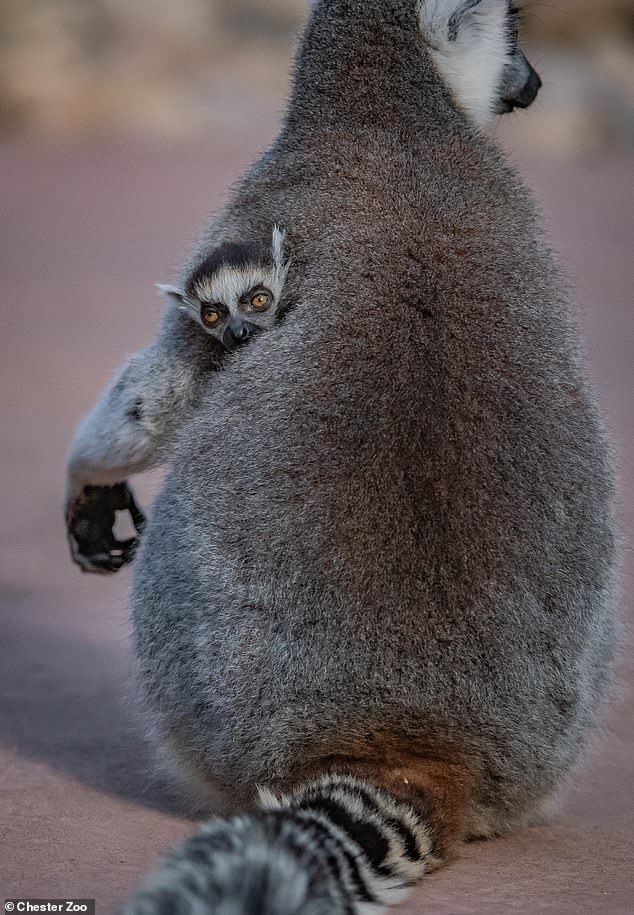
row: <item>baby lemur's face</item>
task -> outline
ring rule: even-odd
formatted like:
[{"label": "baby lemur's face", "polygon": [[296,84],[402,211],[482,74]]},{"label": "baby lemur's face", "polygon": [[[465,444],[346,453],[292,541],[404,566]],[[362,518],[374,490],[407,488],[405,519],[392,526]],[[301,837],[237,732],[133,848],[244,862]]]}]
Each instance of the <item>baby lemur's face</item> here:
[{"label": "baby lemur's face", "polygon": [[159,288],[205,330],[205,332],[219,340],[227,350],[247,341],[256,331],[269,329],[274,323],[279,310],[288,264],[283,252],[284,235],[276,226],[270,244],[246,243],[226,243],[213,250],[190,275],[183,289],[163,286]]}]

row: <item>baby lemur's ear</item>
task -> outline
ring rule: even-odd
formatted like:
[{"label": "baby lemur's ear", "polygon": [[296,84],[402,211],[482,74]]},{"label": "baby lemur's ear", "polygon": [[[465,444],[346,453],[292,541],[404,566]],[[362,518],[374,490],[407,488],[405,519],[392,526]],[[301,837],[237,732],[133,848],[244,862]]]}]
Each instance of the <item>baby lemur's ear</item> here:
[{"label": "baby lemur's ear", "polygon": [[272,241],[272,255],[276,270],[282,283],[285,281],[290,264],[290,254],[286,231],[278,225],[273,226]]},{"label": "baby lemur's ear", "polygon": [[159,291],[170,303],[175,304],[182,309],[187,309],[188,307],[185,294],[181,289],[172,285],[160,284],[156,284],[156,287]]}]

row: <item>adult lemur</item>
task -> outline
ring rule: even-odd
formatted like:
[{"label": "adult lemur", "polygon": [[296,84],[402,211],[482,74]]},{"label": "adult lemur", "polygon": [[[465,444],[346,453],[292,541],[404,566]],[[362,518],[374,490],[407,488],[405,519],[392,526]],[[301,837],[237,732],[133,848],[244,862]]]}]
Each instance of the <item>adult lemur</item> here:
[{"label": "adult lemur", "polygon": [[573,340],[564,293],[525,189],[480,128],[492,111],[530,103],[540,83],[515,45],[514,14],[504,0],[320,0],[313,11],[298,57],[293,93],[279,139],[242,181],[191,263],[225,239],[262,237],[273,222],[288,228],[292,259],[287,281],[295,304],[283,322],[236,354],[222,374],[209,373],[208,350],[189,347],[186,323],[170,322],[145,360],[158,371],[167,357],[200,388],[192,420],[178,436],[166,482],[145,535],[134,590],[135,649],[140,680],[161,742],[203,793],[240,802],[262,800],[257,810],[229,820],[217,819],[179,848],[125,911],[344,915],[399,898],[403,888],[446,859],[466,836],[488,836],[515,828],[536,814],[572,768],[604,693],[613,641],[613,536],[610,463],[596,410]]}]

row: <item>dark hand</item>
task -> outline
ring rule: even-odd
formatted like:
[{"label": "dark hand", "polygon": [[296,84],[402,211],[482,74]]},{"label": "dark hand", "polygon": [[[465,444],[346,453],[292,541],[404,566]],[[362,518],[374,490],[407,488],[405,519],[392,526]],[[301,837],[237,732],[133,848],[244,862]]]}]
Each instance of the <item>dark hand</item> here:
[{"label": "dark hand", "polygon": [[75,500],[68,505],[66,513],[67,532],[73,560],[83,571],[99,574],[114,573],[133,560],[139,541],[138,537],[120,541],[115,538],[113,531],[117,511],[129,511],[136,533],[141,534],[147,520],[137,505],[130,489],[125,482],[112,486],[87,486]]}]

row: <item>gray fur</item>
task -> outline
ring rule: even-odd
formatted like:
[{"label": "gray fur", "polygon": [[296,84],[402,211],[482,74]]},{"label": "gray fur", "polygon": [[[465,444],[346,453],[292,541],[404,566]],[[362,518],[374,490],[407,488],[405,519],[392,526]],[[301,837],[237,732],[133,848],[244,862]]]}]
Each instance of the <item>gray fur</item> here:
[{"label": "gray fur", "polygon": [[[202,389],[201,381],[221,368],[225,350],[217,341],[206,336],[180,310],[169,308],[158,339],[144,350],[134,355],[77,430],[68,460],[65,506],[68,535],[73,559],[84,571],[101,573],[116,570],[121,564],[103,566],[81,541],[76,527],[87,487],[99,487],[106,498],[107,488],[124,480],[127,476],[159,466],[165,462],[179,433],[191,417]],[[108,528],[108,520],[101,527]]]},{"label": "gray fur", "polygon": [[280,138],[244,177],[186,269],[223,239],[261,237],[272,219],[287,228],[293,259],[287,281],[296,304],[284,321],[240,353],[210,387],[203,377],[199,405],[181,438],[144,542],[134,588],[135,651],[140,682],[152,717],[167,747],[204,790],[212,784],[242,803],[259,784],[286,791],[307,770],[377,743],[385,733],[424,760],[443,755],[465,760],[474,779],[463,829],[469,835],[493,835],[532,818],[572,769],[605,692],[614,638],[614,542],[611,463],[594,400],[575,346],[565,293],[526,189],[495,147],[458,107],[435,69],[421,37],[416,0],[323,0],[313,12],[298,59],[292,97]]},{"label": "gray fur", "polygon": [[75,436],[69,460],[69,493],[74,493],[79,486],[117,483],[128,475],[148,469],[163,460],[177,431],[187,422],[191,407],[200,389],[200,373],[215,372],[221,365],[223,349],[204,337],[183,315],[171,309],[166,315],[159,339],[141,352],[134,355],[118,375],[95,409],[81,423]]},{"label": "gray fur", "polygon": [[[283,305],[283,291],[289,263],[284,251],[284,233],[275,226],[263,260],[260,246],[255,246],[258,262],[244,261],[252,248],[246,243],[231,245],[232,254],[240,259],[239,265],[223,263],[220,250],[215,252],[215,269],[210,273],[197,271],[194,285],[157,287],[170,303],[162,334],[152,346],[134,355],[77,431],[69,457],[66,499],[66,519],[72,558],[84,571],[100,573],[115,572],[133,558],[138,541],[119,542],[112,536],[112,488],[131,475],[162,464],[169,456],[174,439],[191,416],[201,389],[201,379],[221,369],[224,354],[255,332],[269,330],[277,320]],[[207,328],[200,315],[205,301],[225,306],[216,327]],[[264,287],[270,300],[270,306],[258,313],[251,305],[251,295]],[[128,487],[124,484],[126,495],[117,507],[139,512]],[[183,315],[195,322],[199,331],[195,334],[183,323]]]}]

